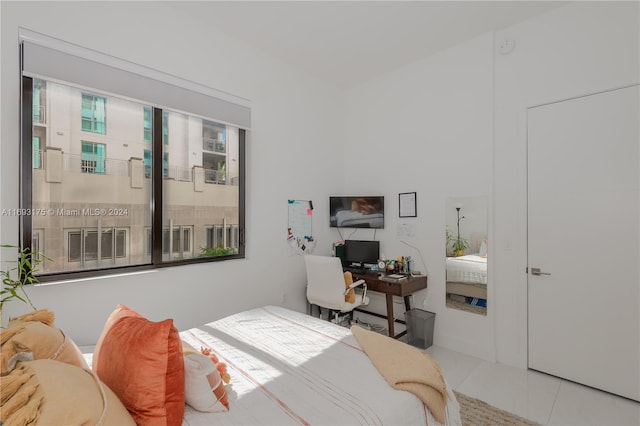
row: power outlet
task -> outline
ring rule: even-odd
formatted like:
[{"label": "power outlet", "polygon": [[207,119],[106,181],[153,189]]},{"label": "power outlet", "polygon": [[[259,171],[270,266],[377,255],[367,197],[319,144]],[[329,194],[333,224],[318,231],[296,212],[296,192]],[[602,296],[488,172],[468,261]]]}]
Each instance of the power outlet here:
[{"label": "power outlet", "polygon": [[281,303],[286,303],[287,298],[287,294],[284,292],[282,292],[280,298]]}]

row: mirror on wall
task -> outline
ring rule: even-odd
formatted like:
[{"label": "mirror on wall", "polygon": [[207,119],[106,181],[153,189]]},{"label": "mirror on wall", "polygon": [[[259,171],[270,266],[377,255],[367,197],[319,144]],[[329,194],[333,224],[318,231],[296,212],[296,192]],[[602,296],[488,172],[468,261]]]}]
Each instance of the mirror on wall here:
[{"label": "mirror on wall", "polygon": [[488,235],[488,200],[486,196],[474,196],[472,197],[449,197],[446,201],[446,307],[453,308],[483,315],[487,314],[487,293],[488,275],[487,271]]}]

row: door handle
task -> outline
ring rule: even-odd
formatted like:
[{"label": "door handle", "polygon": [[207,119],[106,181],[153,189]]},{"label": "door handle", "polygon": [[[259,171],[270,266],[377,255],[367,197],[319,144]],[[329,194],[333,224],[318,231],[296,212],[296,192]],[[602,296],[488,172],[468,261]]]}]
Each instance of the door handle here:
[{"label": "door handle", "polygon": [[552,275],[549,273],[541,272],[540,268],[531,268],[531,271],[532,275],[540,276],[541,275]]}]

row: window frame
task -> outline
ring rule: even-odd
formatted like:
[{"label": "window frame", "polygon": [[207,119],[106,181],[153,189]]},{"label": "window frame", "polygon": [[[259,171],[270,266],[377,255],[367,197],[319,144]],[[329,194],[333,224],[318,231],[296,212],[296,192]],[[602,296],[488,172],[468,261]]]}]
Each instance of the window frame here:
[{"label": "window frame", "polygon": [[[163,260],[162,243],[163,221],[163,184],[165,172],[163,165],[163,152],[167,142],[168,124],[163,124],[163,115],[166,111],[161,108],[152,106],[152,152],[151,177],[152,183],[151,204],[152,208],[151,233],[152,248],[150,262],[145,264],[131,265],[116,265],[76,271],[67,271],[36,275],[41,283],[71,279],[96,277],[131,272],[204,263],[217,262],[245,258],[246,188],[246,147],[247,129],[238,126],[238,163],[239,168],[238,199],[238,242],[237,253],[226,255]],[[21,133],[20,142],[21,146],[20,173],[20,204],[22,208],[31,210],[33,190],[33,82],[35,78],[22,74],[21,81]],[[25,215],[20,218],[19,230],[21,247],[31,249],[33,229],[31,217]],[[189,232],[193,251],[194,233],[193,229]],[[105,108],[105,132],[106,136],[106,106]],[[83,91],[82,95],[89,94]]]}]

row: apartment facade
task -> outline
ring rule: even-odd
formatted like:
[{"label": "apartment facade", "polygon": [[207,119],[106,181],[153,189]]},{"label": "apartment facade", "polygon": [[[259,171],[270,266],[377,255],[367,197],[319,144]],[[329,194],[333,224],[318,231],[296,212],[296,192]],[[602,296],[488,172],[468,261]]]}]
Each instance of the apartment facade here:
[{"label": "apartment facade", "polygon": [[[32,248],[52,259],[44,262],[41,272],[54,273],[106,267],[145,264],[151,261],[152,131],[153,107],[138,102],[55,82],[33,79],[32,188]],[[162,110],[163,229],[162,234],[163,260],[168,261],[195,257],[218,250],[228,254],[238,247],[239,236],[238,227],[239,129],[210,119],[174,111]]]}]

